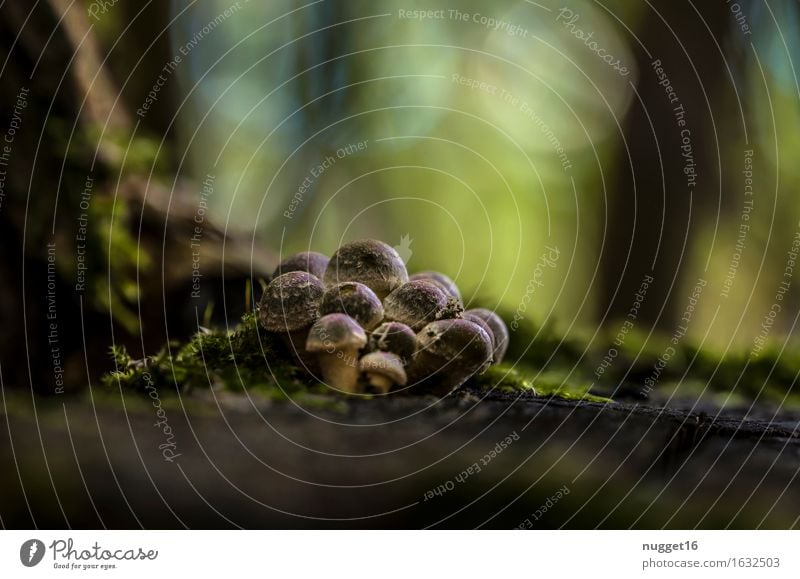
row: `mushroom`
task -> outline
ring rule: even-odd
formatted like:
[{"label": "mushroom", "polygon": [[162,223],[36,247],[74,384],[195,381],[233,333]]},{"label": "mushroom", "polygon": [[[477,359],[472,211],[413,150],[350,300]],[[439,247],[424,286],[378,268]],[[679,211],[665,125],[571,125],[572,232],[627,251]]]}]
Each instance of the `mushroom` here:
[{"label": "mushroom", "polygon": [[434,393],[443,394],[453,390],[461,385],[474,375],[484,373],[491,363],[493,354],[491,337],[480,326],[473,322],[463,319],[448,319],[437,321],[427,325],[418,335],[418,350],[409,369],[409,378],[431,387]]},{"label": "mushroom", "polygon": [[415,331],[419,331],[426,325],[436,320],[459,317],[463,309],[456,301],[436,285],[428,281],[422,280],[414,280],[402,285],[387,296],[384,302],[385,318],[390,321],[396,321],[406,324]]},{"label": "mushroom", "polygon": [[[462,318],[466,320],[470,321],[476,324],[482,328],[489,336],[491,340],[493,353],[495,348],[495,339],[494,334],[490,326],[479,316],[473,312],[468,311],[463,313]],[[493,361],[494,364],[494,358]]]},{"label": "mushroom", "polygon": [[316,354],[323,380],[330,386],[347,393],[354,393],[358,391],[358,380],[359,374],[358,353],[367,343],[366,333],[356,320],[345,314],[339,313],[333,313],[322,317],[311,327],[306,344],[307,352]]},{"label": "mushroom", "polygon": [[325,315],[333,313],[344,313],[355,319],[365,330],[371,330],[382,322],[384,315],[384,309],[380,300],[370,288],[363,284],[356,282],[344,282],[328,288],[324,293],[320,307],[320,314]]},{"label": "mushroom", "polygon": [[448,276],[440,272],[434,271],[423,271],[410,276],[409,281],[419,280],[428,281],[437,286],[450,296],[456,299],[458,302],[463,304],[463,300],[459,289],[453,280]]},{"label": "mushroom", "polygon": [[304,349],[309,329],[319,317],[318,309],[324,292],[324,286],[318,278],[306,272],[297,271],[283,274],[272,280],[267,286],[261,298],[258,311],[259,322],[267,331],[280,334],[302,366],[313,370],[314,360],[304,356]]},{"label": "mushroom", "polygon": [[499,364],[503,359],[508,349],[510,338],[508,329],[502,318],[497,314],[489,309],[481,308],[469,310],[463,314],[466,319],[468,314],[471,317],[476,317],[482,319],[491,330],[493,336],[494,348],[494,364]]},{"label": "mushroom", "polygon": [[308,251],[297,253],[290,256],[281,261],[273,273],[273,277],[277,277],[286,273],[296,271],[304,271],[322,279],[329,262],[329,258],[321,253]]},{"label": "mushroom", "polygon": [[330,260],[324,275],[324,281],[328,286],[348,281],[354,281],[359,282],[369,287],[382,300],[391,292],[408,281],[408,276],[404,262],[394,248],[380,241],[374,240],[359,240],[342,245],[333,255]]},{"label": "mushroom", "polygon": [[393,386],[405,386],[407,382],[407,376],[405,371],[403,362],[399,356],[391,352],[377,351],[368,354],[361,358],[359,365],[360,372],[365,373],[370,385],[381,393],[387,394]]},{"label": "mushroom", "polygon": [[399,356],[404,363],[408,363],[411,359],[415,352],[417,343],[416,335],[412,329],[405,324],[398,322],[385,322],[370,333],[369,340],[369,346],[371,351],[377,351],[390,352]]}]

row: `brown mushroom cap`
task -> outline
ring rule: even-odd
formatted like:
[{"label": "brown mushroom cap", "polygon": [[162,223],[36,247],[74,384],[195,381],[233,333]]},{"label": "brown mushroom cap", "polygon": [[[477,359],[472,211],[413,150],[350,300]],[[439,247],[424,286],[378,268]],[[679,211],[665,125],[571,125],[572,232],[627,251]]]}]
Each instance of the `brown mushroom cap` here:
[{"label": "brown mushroom cap", "polygon": [[502,361],[507,351],[510,341],[510,337],[508,329],[505,323],[499,315],[492,311],[485,308],[469,309],[464,315],[466,319],[467,314],[482,319],[491,330],[493,335],[494,347],[494,363],[497,364]]},{"label": "brown mushroom cap", "polygon": [[483,318],[471,311],[467,311],[463,313],[462,318],[466,320],[470,321],[476,324],[482,328],[489,336],[491,340],[493,352],[495,348],[495,339],[494,334],[490,326],[485,322]]},{"label": "brown mushroom cap", "polygon": [[354,319],[366,329],[370,330],[380,324],[384,316],[384,309],[380,300],[370,288],[363,284],[356,282],[344,282],[328,288],[324,293],[320,307],[320,314],[325,315],[333,313],[345,313]]},{"label": "brown mushroom cap", "polygon": [[390,352],[395,354],[405,361],[410,361],[416,350],[417,344],[417,340],[416,335],[412,329],[405,324],[398,322],[387,322],[382,324],[371,333],[369,340],[370,348],[374,351],[379,351]]},{"label": "brown mushroom cap", "polygon": [[322,282],[316,277],[306,272],[296,271],[287,273],[275,278],[268,284],[260,301],[259,312],[259,320],[265,329],[272,332],[291,332],[306,328],[314,323],[319,316],[318,309],[324,290]]},{"label": "brown mushroom cap", "polygon": [[408,276],[405,265],[396,250],[381,241],[373,240],[359,240],[342,245],[332,256],[324,275],[324,280],[327,285],[331,285],[349,281],[359,282],[369,287],[382,300],[392,291],[408,281]]},{"label": "brown mushroom cap", "polygon": [[359,365],[360,371],[369,375],[378,375],[395,385],[401,386],[405,386],[407,382],[407,377],[402,360],[395,354],[388,352],[377,351],[368,354],[361,358]]},{"label": "brown mushroom cap", "polygon": [[457,317],[461,312],[460,306],[440,288],[429,281],[421,280],[415,280],[402,285],[386,297],[384,301],[385,318],[390,321],[396,321],[406,324],[417,332],[432,321]]},{"label": "brown mushroom cap", "polygon": [[459,289],[453,280],[448,276],[440,272],[434,271],[422,271],[414,274],[410,276],[409,281],[419,280],[428,281],[435,284],[446,293],[460,302],[463,303],[462,297]]},{"label": "brown mushroom cap", "polygon": [[306,343],[306,351],[315,353],[320,352],[332,353],[338,351],[353,349],[359,350],[367,344],[367,337],[365,332],[358,322],[346,314],[335,313],[324,316],[317,320],[311,328]]},{"label": "brown mushroom cap", "polygon": [[491,359],[491,337],[480,326],[468,320],[460,319],[448,319],[433,322],[427,325],[418,335],[418,349],[440,357],[451,359],[457,357],[464,356],[484,363]]},{"label": "brown mushroom cap", "polygon": [[418,335],[418,351],[412,366],[412,373],[415,379],[423,379],[430,377],[449,387],[459,386],[473,375],[483,373],[491,363],[493,354],[491,338],[479,325],[465,319],[450,319],[437,321],[427,325]]},{"label": "brown mushroom cap", "polygon": [[329,262],[329,258],[322,253],[314,252],[301,252],[292,255],[281,261],[273,274],[274,278],[289,272],[298,271],[304,271],[322,279]]}]

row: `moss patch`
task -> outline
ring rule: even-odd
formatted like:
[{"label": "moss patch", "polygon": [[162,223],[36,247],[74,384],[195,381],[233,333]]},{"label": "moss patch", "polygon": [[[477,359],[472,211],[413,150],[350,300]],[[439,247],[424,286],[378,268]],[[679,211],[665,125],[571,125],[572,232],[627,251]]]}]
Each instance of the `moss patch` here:
[{"label": "moss patch", "polygon": [[473,383],[483,391],[495,390],[511,394],[522,394],[526,393],[546,397],[555,397],[570,400],[576,400],[600,402],[613,402],[608,398],[593,395],[589,393],[589,383],[577,382],[568,378],[565,374],[554,372],[542,373],[534,378],[529,378],[523,372],[505,365],[492,366],[483,374],[473,379]]},{"label": "moss patch", "polygon": [[[173,343],[145,360],[134,360],[121,348],[113,352],[117,370],[103,378],[107,386],[146,393],[147,378],[160,385],[171,384],[177,393],[210,388],[261,395],[271,400],[293,400],[314,407],[324,407],[334,400],[339,410],[346,410],[344,400],[294,366],[282,342],[274,336],[259,329],[255,316],[249,313],[233,331],[203,331],[185,343]],[[603,340],[589,348],[579,338],[560,338],[548,327],[540,331],[522,326],[512,337],[509,359],[519,359],[523,367],[495,366],[470,382],[481,390],[494,390],[508,394],[526,393],[572,400],[608,402],[608,398],[597,396],[590,392],[590,383],[596,383],[609,392],[619,383],[642,384],[651,376],[663,350],[663,341],[630,335],[623,345],[615,346],[618,354],[613,363],[599,380],[592,373],[610,346]],[[662,371],[655,387],[663,394],[694,396],[700,391],[707,397],[716,392],[727,405],[750,400],[768,401],[791,407],[800,407],[800,392],[795,387],[795,378],[800,375],[800,353],[794,349],[765,348],[758,357],[735,353],[717,354],[684,345],[679,347]]]},{"label": "moss patch", "polygon": [[129,391],[146,392],[150,383],[173,385],[176,392],[189,393],[192,389],[207,388],[217,388],[233,391],[246,390],[263,394],[270,398],[284,398],[289,394],[308,389],[308,385],[299,378],[297,369],[284,361],[287,355],[275,338],[264,332],[259,332],[254,314],[248,314],[234,331],[205,331],[197,334],[185,344],[173,342],[156,354],[143,360],[135,360],[122,348],[113,348],[112,353],[117,370],[105,376],[103,381],[107,387],[118,387]]},{"label": "moss patch", "polygon": [[[103,378],[106,388],[146,394],[151,383],[159,385],[160,394],[166,394],[160,386],[171,385],[174,393],[189,394],[194,390],[211,388],[232,392],[245,392],[277,401],[290,399],[306,407],[344,412],[348,409],[345,400],[309,377],[288,361],[289,355],[280,340],[268,333],[260,331],[255,315],[248,313],[234,331],[203,331],[184,344],[172,343],[157,354],[142,360],[135,360],[122,348],[114,348],[112,353],[117,369]],[[496,366],[471,381],[482,390],[496,389],[501,392],[557,397],[570,400],[588,400],[605,402],[610,400],[588,394],[588,384],[579,383],[556,373],[539,374],[534,381],[520,371],[507,366]]]},{"label": "moss patch", "polygon": [[[524,320],[512,335],[508,357],[551,375],[568,374],[573,382],[593,382],[611,392],[620,384],[646,386],[649,380],[655,382],[652,390],[690,397],[698,394],[698,384],[704,385],[699,390],[707,396],[717,392],[717,399],[732,404],[748,401],[768,402],[792,408],[800,408],[800,387],[796,386],[800,373],[800,343],[791,342],[785,346],[775,343],[765,345],[759,352],[739,351],[716,352],[684,342],[669,350],[672,345],[668,337],[661,334],[648,335],[637,330],[629,332],[622,343],[615,343],[616,324],[610,323],[608,333],[593,341],[578,334],[565,337],[551,326],[539,326]],[[612,349],[615,355],[607,366],[602,363]],[[665,366],[661,361],[667,351],[669,355]],[[600,376],[595,373],[601,366],[603,370]]]}]

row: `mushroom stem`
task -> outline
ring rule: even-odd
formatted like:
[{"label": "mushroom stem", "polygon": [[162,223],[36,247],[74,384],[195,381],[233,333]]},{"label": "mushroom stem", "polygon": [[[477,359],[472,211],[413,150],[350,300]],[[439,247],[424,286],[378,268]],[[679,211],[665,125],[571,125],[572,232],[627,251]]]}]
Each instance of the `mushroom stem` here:
[{"label": "mushroom stem", "polygon": [[359,371],[357,360],[358,360],[358,349],[348,350],[336,350],[329,352],[319,352],[318,357],[319,365],[323,380],[330,386],[346,393],[359,393],[358,385]]},{"label": "mushroom stem", "polygon": [[367,373],[367,377],[370,385],[381,393],[385,394],[389,392],[393,386],[393,382],[387,377],[377,373]]}]

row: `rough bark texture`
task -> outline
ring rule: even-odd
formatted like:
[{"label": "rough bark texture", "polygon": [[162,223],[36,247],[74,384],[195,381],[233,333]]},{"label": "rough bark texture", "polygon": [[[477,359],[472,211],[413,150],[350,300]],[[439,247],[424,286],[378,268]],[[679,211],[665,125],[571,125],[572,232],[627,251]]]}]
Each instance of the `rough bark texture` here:
[{"label": "rough bark texture", "polygon": [[[734,412],[716,420],[680,409],[658,410],[623,404],[605,405],[525,398],[514,401],[498,395],[480,401],[477,392],[442,399],[409,397],[352,402],[335,412],[211,393],[163,405],[173,438],[167,439],[150,400],[126,398],[126,410],[115,397],[100,397],[92,404],[75,398],[40,401],[32,414],[29,400],[16,400],[0,418],[2,431],[10,427],[15,445],[1,447],[0,463],[3,473],[0,512],[5,526],[80,527],[277,527],[281,528],[424,527],[552,528],[635,527],[785,528],[796,526],[800,508],[798,416],[744,420]],[[171,462],[164,458],[166,448],[180,455]],[[489,454],[509,438],[510,442],[498,454]],[[14,472],[26,480],[24,495]],[[565,485],[569,494],[552,499]]]}]

